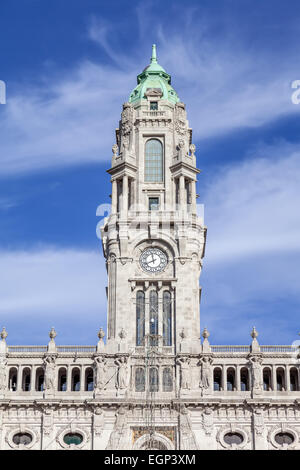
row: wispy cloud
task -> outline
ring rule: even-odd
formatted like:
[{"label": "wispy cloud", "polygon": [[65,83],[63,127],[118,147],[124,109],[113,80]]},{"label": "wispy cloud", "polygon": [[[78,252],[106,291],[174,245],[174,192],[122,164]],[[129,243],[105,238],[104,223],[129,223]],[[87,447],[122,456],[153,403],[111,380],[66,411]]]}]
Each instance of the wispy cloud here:
[{"label": "wispy cloud", "polygon": [[249,330],[254,324],[259,328],[264,343],[290,343],[297,335],[298,331],[300,292],[299,287],[300,267],[300,220],[299,216],[300,194],[300,146],[277,142],[276,146],[263,146],[252,152],[247,161],[237,163],[221,170],[207,187],[204,197],[206,204],[206,221],[208,228],[206,255],[201,283],[203,287],[202,324],[206,323],[214,332],[213,340],[225,342],[227,337],[234,341],[249,341]]},{"label": "wispy cloud", "polygon": [[[105,266],[101,254],[87,251],[63,250],[54,248],[31,251],[0,252],[1,265],[0,276],[0,313],[1,323],[7,327],[9,333],[10,341],[27,342],[33,340],[35,329],[38,331],[37,340],[40,344],[41,331],[45,329],[45,342],[47,339],[47,330],[54,325],[59,333],[63,332],[64,340],[74,342],[83,343],[86,337],[96,339],[97,329],[106,323],[106,296],[105,292],[106,280]],[[68,339],[71,331],[72,337]]]},{"label": "wispy cloud", "polygon": [[251,48],[240,36],[238,41],[231,24],[226,27],[222,36],[214,34],[213,18],[193,14],[194,9],[187,9],[183,17],[173,14],[172,21],[166,24],[167,19],[157,19],[153,9],[146,5],[148,13],[143,15],[142,6],[136,11],[140,34],[138,51],[133,53],[116,45],[110,40],[112,33],[118,36],[118,28],[103,19],[92,18],[86,38],[97,43],[111,59],[110,65],[83,60],[65,74],[55,73],[37,87],[22,85],[14,96],[9,95],[6,106],[1,108],[0,121],[1,136],[0,143],[1,160],[0,174],[12,174],[54,167],[87,163],[110,159],[111,145],[114,141],[114,129],[117,125],[122,105],[135,85],[136,76],[147,63],[150,52],[149,36],[141,33],[152,25],[151,36],[158,40],[159,61],[173,76],[174,85],[181,98],[188,104],[189,117],[196,139],[211,138],[242,127],[255,127],[260,126],[284,115],[299,112],[299,108],[291,103],[291,81],[298,77],[297,58],[295,51],[279,50],[275,59],[272,51],[265,48],[261,51]]}]

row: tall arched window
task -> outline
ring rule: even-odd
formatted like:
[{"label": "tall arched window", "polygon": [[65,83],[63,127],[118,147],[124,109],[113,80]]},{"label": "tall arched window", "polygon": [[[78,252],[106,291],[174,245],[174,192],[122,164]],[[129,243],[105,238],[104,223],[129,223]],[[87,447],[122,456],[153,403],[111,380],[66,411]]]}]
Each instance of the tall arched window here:
[{"label": "tall arched window", "polygon": [[150,344],[154,346],[157,345],[158,325],[158,295],[156,291],[152,290],[150,293],[150,302],[149,321]]},{"label": "tall arched window", "polygon": [[173,379],[172,372],[171,368],[164,368],[163,371],[163,391],[166,392],[171,392],[173,389]]},{"label": "tall arched window", "polygon": [[163,148],[162,144],[159,140],[155,139],[151,139],[146,142],[145,151],[145,182],[163,182]]},{"label": "tall arched window", "polygon": [[138,392],[144,392],[145,390],[145,369],[140,367],[138,367],[135,371],[135,390]]},{"label": "tall arched window", "polygon": [[149,370],[149,391],[152,392],[158,392],[159,385],[158,382],[158,371],[155,367],[151,367]]},{"label": "tall arched window", "polygon": [[163,345],[166,346],[171,346],[172,344],[172,313],[171,294],[168,290],[163,293]]},{"label": "tall arched window", "polygon": [[143,291],[138,291],[136,295],[136,345],[138,346],[142,345],[142,342],[145,335],[145,295]]}]

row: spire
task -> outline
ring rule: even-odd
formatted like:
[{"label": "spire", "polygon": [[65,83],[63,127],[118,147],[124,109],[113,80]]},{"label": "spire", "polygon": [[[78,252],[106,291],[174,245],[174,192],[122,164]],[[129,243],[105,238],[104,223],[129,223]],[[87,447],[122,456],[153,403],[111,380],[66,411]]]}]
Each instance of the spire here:
[{"label": "spire", "polygon": [[156,46],[154,43],[152,46],[152,50],[151,63],[157,63],[156,47]]}]

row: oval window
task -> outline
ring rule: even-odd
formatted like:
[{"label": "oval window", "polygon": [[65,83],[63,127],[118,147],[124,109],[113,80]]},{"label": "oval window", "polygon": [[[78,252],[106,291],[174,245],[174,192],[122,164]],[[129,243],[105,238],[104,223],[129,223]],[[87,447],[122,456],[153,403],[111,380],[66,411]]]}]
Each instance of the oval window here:
[{"label": "oval window", "polygon": [[239,445],[243,442],[244,439],[242,435],[238,433],[232,433],[234,432],[225,434],[224,439],[225,443],[230,445],[234,444]]},{"label": "oval window", "polygon": [[294,436],[290,433],[279,433],[275,435],[275,440],[278,444],[282,445],[286,444],[289,445],[293,443],[294,441]]},{"label": "oval window", "polygon": [[68,445],[78,445],[82,443],[83,441],[83,437],[81,434],[77,433],[69,433],[64,436],[64,443]]},{"label": "oval window", "polygon": [[25,445],[25,446],[31,443],[32,441],[32,436],[28,433],[18,433],[13,436],[13,443],[17,445]]}]

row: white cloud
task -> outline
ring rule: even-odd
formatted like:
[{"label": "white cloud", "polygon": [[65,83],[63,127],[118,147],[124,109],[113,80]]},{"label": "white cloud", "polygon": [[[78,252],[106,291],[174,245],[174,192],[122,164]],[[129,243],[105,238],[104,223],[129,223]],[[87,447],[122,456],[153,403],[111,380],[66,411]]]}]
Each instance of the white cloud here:
[{"label": "white cloud", "polygon": [[53,248],[31,251],[14,251],[0,252],[1,265],[0,276],[0,314],[2,322],[9,321],[12,317],[16,323],[26,317],[46,317],[49,322],[61,321],[62,318],[69,322],[78,317],[84,317],[87,322],[96,316],[99,322],[105,322],[106,300],[105,287],[107,283],[104,262],[100,253],[74,250],[60,250]]},{"label": "white cloud", "polygon": [[48,74],[47,81],[41,79],[40,87],[22,85],[14,96],[8,94],[6,105],[1,107],[0,122],[0,174],[11,174],[67,165],[73,165],[110,159],[111,145],[114,141],[114,130],[118,123],[122,104],[135,86],[136,76],[149,61],[150,51],[149,35],[142,32],[151,26],[153,37],[159,37],[158,52],[159,61],[173,77],[174,85],[182,100],[187,102],[190,121],[196,139],[213,137],[243,127],[257,127],[286,114],[299,112],[299,108],[291,103],[291,82],[298,77],[297,61],[290,51],[278,51],[275,61],[272,51],[260,52],[252,49],[239,38],[239,46],[233,31],[228,34],[224,31],[222,38],[213,34],[208,20],[188,9],[182,17],[175,16],[166,35],[164,24],[157,20],[151,21],[153,10],[148,6],[146,18],[140,8],[137,13],[140,35],[138,51],[133,54],[112,46],[108,38],[119,33],[117,28],[102,20],[93,19],[88,32],[89,38],[98,43],[113,62],[110,66],[83,60],[66,74]]}]

